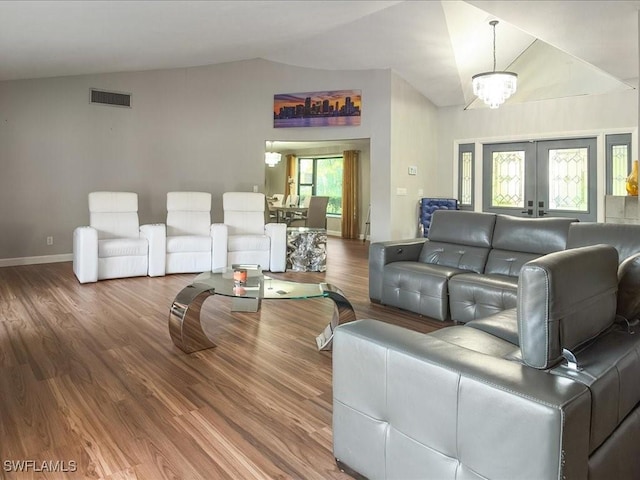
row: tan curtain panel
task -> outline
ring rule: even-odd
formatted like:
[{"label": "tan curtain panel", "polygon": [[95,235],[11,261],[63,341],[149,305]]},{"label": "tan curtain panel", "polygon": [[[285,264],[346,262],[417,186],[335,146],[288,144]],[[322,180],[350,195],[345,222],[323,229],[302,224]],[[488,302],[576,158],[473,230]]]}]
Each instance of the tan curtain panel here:
[{"label": "tan curtain panel", "polygon": [[[296,168],[296,156],[292,154],[286,154],[286,160],[285,181],[284,194],[285,198],[283,200],[285,202],[287,195],[295,194]],[[289,179],[293,179],[293,183],[289,183]]]},{"label": "tan curtain panel", "polygon": [[359,167],[358,165],[359,151],[343,151],[343,175],[342,198],[342,237],[349,239],[359,239],[359,219],[358,208],[359,202],[358,175]]}]

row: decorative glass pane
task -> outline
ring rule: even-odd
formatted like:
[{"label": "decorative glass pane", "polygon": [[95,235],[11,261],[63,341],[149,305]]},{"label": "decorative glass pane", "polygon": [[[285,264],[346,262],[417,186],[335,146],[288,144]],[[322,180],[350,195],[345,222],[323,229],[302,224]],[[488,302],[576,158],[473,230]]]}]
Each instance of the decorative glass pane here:
[{"label": "decorative glass pane", "polygon": [[492,190],[491,207],[503,207],[524,208],[524,191],[525,151],[512,151],[510,152],[493,152],[492,163]]},{"label": "decorative glass pane", "polygon": [[549,210],[564,210],[584,212],[588,212],[588,148],[575,148],[571,149],[549,149]]},{"label": "decorative glass pane", "polygon": [[460,203],[463,205],[472,205],[472,181],[473,177],[472,174],[473,156],[472,152],[463,152],[461,156],[461,166],[460,164],[461,172],[461,188]]},{"label": "decorative glass pane", "polygon": [[611,167],[612,181],[612,195],[626,195],[625,181],[629,173],[628,170],[628,145],[614,145],[612,148],[612,163]]}]

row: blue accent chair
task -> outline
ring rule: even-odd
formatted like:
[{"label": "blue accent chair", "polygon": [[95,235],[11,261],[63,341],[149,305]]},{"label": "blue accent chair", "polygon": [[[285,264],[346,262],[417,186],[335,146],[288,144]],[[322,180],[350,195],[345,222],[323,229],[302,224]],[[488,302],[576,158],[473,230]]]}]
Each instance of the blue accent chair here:
[{"label": "blue accent chair", "polygon": [[420,201],[420,207],[419,218],[420,228],[423,237],[427,237],[432,216],[434,211],[439,209],[458,210],[458,200],[450,198],[422,198]]}]

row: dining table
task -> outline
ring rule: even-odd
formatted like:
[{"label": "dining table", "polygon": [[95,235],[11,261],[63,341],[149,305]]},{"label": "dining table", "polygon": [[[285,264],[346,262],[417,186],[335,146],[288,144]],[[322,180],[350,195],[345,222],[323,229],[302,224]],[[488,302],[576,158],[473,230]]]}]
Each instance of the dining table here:
[{"label": "dining table", "polygon": [[298,214],[305,217],[308,211],[308,207],[294,206],[271,206],[270,204],[269,209],[271,212],[275,212],[276,218],[276,223],[285,223],[289,224],[290,221],[295,218],[293,214]]}]

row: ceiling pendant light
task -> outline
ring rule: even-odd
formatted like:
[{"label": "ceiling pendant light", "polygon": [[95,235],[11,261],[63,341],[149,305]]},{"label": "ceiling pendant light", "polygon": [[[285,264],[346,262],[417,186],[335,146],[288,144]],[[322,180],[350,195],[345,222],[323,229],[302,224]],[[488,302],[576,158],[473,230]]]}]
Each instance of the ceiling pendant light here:
[{"label": "ceiling pendant light", "polygon": [[477,74],[472,77],[473,93],[493,109],[497,108],[516,92],[517,84],[517,74],[512,72],[502,71],[496,71],[496,38],[495,27],[499,22],[493,19],[490,24],[493,28],[493,71]]},{"label": "ceiling pendant light", "polygon": [[[265,154],[265,163],[270,167],[275,167],[281,160],[281,154],[276,152],[267,151]],[[270,150],[274,149],[273,148],[273,142],[271,142],[271,148],[268,149]]]}]

